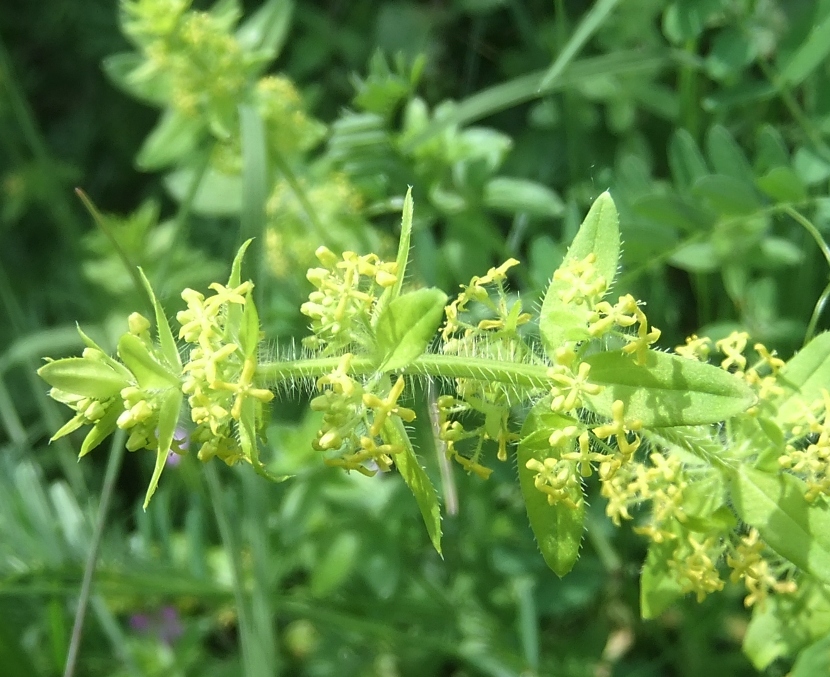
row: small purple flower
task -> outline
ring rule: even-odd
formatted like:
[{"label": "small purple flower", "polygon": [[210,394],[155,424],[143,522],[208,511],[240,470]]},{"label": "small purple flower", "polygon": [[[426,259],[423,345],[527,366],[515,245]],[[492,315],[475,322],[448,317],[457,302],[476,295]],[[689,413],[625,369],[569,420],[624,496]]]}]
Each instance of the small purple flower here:
[{"label": "small purple flower", "polygon": [[173,448],[178,449],[180,453],[173,451],[170,452],[166,460],[166,465],[173,467],[179,466],[182,456],[189,448],[190,440],[188,430],[183,426],[178,426],[174,432],[173,441]]},{"label": "small purple flower", "polygon": [[162,642],[171,646],[183,634],[184,630],[176,608],[168,605],[153,613],[136,613],[131,615],[129,621],[130,628],[136,633],[142,635],[152,635],[156,637]]}]

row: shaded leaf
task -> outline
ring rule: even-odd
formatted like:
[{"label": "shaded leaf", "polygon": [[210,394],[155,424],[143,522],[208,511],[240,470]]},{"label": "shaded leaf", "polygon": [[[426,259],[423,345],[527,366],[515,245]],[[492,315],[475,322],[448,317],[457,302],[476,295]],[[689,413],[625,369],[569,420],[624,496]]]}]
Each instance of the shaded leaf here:
[{"label": "shaded leaf", "polygon": [[588,377],[591,382],[605,386],[600,394],[583,397],[587,406],[600,415],[611,418],[613,401],[620,400],[624,401],[626,422],[638,420],[646,427],[693,425],[719,422],[741,413],[755,402],[755,394],[740,378],[714,366],[675,355],[649,350],[644,365],[639,365],[633,357],[620,352],[603,352],[588,356],[584,361],[592,366]]},{"label": "shaded leaf", "polygon": [[378,368],[385,371],[401,369],[409,364],[423,353],[433,338],[442,318],[447,298],[446,294],[437,288],[425,288],[402,295],[391,301],[382,312],[378,320],[376,330],[377,358]]},{"label": "shaded leaf", "polygon": [[[558,453],[548,444],[548,439],[554,431],[573,424],[573,419],[550,412],[550,399],[546,398],[535,404],[521,430],[522,441],[518,444],[517,457],[519,480],[530,524],[544,560],[557,575],[562,577],[572,569],[578,557],[584,527],[585,503],[581,495],[581,488],[577,488],[573,499],[578,507],[569,507],[562,503],[550,505],[545,494],[536,488],[534,482],[536,472],[526,467],[527,462],[533,458],[541,461]],[[572,439],[569,444],[575,444]]]}]

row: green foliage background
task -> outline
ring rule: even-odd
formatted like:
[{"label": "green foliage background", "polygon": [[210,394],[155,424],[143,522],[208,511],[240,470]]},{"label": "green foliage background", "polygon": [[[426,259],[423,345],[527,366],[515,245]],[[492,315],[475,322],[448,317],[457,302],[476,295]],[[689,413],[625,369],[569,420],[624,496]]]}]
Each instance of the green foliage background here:
[{"label": "green foliage background", "polygon": [[[79,185],[97,205],[122,251],[145,268],[170,313],[181,289],[224,278],[239,240],[258,235],[258,302],[268,335],[303,335],[297,304],[308,291],[302,256],[322,233],[330,247],[378,248],[390,258],[403,196],[410,183],[416,200],[413,277],[449,291],[512,255],[525,262],[512,283],[526,299],[539,299],[591,201],[609,187],[620,210],[624,249],[619,290],[647,300],[649,317],[671,347],[693,332],[718,338],[740,328],[787,357],[828,322],[818,311],[827,295],[827,254],[817,243],[830,227],[830,85],[830,3],[805,0],[600,0],[596,3],[487,0],[265,3],[287,22],[261,72],[278,72],[294,82],[308,114],[321,123],[321,138],[292,154],[260,159],[251,150],[272,131],[230,108],[228,135],[241,138],[241,188],[188,194],[188,179],[212,163],[212,130],[171,160],[171,136],[152,146],[159,110],[113,86],[112,56],[136,49],[120,30],[119,9],[111,1],[26,3],[13,0],[0,6],[0,585],[0,668],[7,675],[61,675],[108,452],[76,465],[77,439],[45,444],[66,418],[34,374],[40,355],[77,352],[76,319],[107,348],[123,329],[124,316],[144,303],[109,239],[96,229],[71,190]],[[437,556],[398,477],[369,479],[325,468],[308,444],[316,429],[300,398],[275,407],[269,445],[296,479],[281,485],[188,458],[166,475],[146,514],[139,506],[153,464],[141,455],[126,458],[107,525],[77,675],[624,675],[785,674],[828,621],[814,621],[811,631],[779,631],[774,647],[741,649],[748,621],[737,586],[698,605],[690,599],[649,622],[639,621],[638,582],[646,545],[627,530],[611,531],[598,496],[589,508],[587,537],[576,570],[560,581],[545,567],[530,533],[512,461],[501,465],[487,483],[455,470],[459,510],[444,518],[444,558]],[[427,409],[421,402],[416,430],[428,472],[439,480]],[[288,175],[306,188],[319,225],[299,199],[274,199],[274,183]],[[335,172],[361,199],[348,210],[328,179]],[[269,260],[268,233],[280,234],[290,266]],[[812,645],[795,669],[811,670],[820,645]],[[221,2],[214,12],[233,15],[235,2]],[[246,1],[243,15],[252,17],[262,6]],[[825,619],[826,608],[803,611]]]}]

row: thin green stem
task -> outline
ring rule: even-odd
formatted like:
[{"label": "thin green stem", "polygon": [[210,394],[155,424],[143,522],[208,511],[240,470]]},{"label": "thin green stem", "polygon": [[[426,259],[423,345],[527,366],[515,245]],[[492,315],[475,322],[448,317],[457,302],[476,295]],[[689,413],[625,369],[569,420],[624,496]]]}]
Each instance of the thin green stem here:
[{"label": "thin green stem", "polygon": [[825,259],[830,267],[830,248],[818,230],[812,222],[791,206],[785,205],[781,210],[805,228],[817,243]]},{"label": "thin green stem", "polygon": [[85,618],[91,591],[92,580],[95,570],[110,503],[125,451],[125,434],[124,430],[117,430],[112,442],[105,472],[98,513],[86,562],[65,666],[63,677],[73,677],[79,652]]},{"label": "thin green stem", "polygon": [[225,551],[228,555],[231,570],[232,586],[239,624],[239,632],[243,665],[245,677],[252,677],[255,673],[252,649],[249,641],[252,636],[252,630],[251,623],[243,580],[243,570],[239,547],[234,536],[234,531],[227,510],[218,473],[215,464],[209,462],[205,468],[208,490],[219,530],[220,537]]},{"label": "thin green stem", "polygon": [[[548,365],[515,363],[494,358],[430,354],[423,354],[401,371],[405,374],[419,375],[449,379],[466,378],[499,382],[526,389],[541,390],[551,387],[547,373]],[[332,372],[343,359],[339,356],[304,359],[292,361],[263,363],[257,367],[257,383],[262,386],[274,387],[284,382],[292,382],[305,379],[315,379]],[[376,371],[376,361],[369,357],[355,356],[349,364],[349,373],[368,376]]]},{"label": "thin green stem", "polygon": [[806,345],[814,337],[819,319],[830,296],[830,283],[828,283],[815,305],[812,315],[805,334],[803,345]]}]

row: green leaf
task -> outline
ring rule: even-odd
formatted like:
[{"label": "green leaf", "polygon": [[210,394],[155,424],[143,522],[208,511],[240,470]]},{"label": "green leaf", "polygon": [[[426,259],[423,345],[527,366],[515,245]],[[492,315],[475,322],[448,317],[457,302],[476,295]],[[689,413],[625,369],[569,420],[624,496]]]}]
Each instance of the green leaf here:
[{"label": "green leaf", "polygon": [[707,240],[700,242],[689,242],[677,248],[671,255],[669,259],[670,264],[683,270],[696,273],[709,273],[718,270],[721,266],[721,260],[711,241]]},{"label": "green leaf", "polygon": [[379,319],[384,313],[390,301],[397,299],[400,295],[406,272],[411,244],[414,210],[411,187],[409,187],[404,200],[402,215],[401,230],[396,259],[396,280],[394,284],[383,292],[373,310],[371,322],[372,326],[376,327]]},{"label": "green leaf", "polygon": [[727,27],[719,32],[715,37],[710,51],[706,61],[706,68],[710,76],[716,80],[723,80],[733,77],[738,74],[757,57],[757,48],[746,31],[731,27]]},{"label": "green leaf", "polygon": [[342,585],[352,573],[355,567],[360,549],[360,542],[356,534],[350,531],[345,531],[336,536],[317,562],[311,574],[310,585],[311,594],[315,597],[326,597]]},{"label": "green leaf", "polygon": [[640,576],[640,599],[641,615],[643,619],[654,619],[685,595],[668,564],[674,554],[674,545],[672,541],[662,543],[652,542],[649,547],[647,557]]},{"label": "green leaf", "polygon": [[377,322],[376,337],[378,369],[385,371],[397,370],[407,366],[424,352],[433,338],[442,318],[447,298],[446,294],[437,288],[425,288],[402,295],[391,301],[381,314]]},{"label": "green leaf", "polygon": [[435,489],[425,471],[421,466],[412,446],[411,442],[402,422],[398,417],[391,417],[384,422],[383,437],[386,443],[402,446],[404,450],[394,455],[395,464],[399,472],[415,498],[421,513],[431,541],[437,552],[441,555],[441,518],[438,497]]},{"label": "green leaf", "polygon": [[195,120],[169,108],[162,116],[156,126],[145,139],[136,159],[137,166],[144,171],[155,171],[179,162],[193,152],[198,146],[203,134],[203,127]]},{"label": "green leaf", "polygon": [[108,56],[102,61],[103,70],[113,84],[129,95],[157,106],[165,106],[169,101],[170,96],[169,87],[158,75],[157,70],[151,66],[141,54],[134,52],[125,52]]},{"label": "green leaf", "polygon": [[685,189],[689,189],[698,179],[710,173],[708,166],[697,144],[691,134],[686,130],[681,128],[675,131],[669,143],[668,161],[675,184]]},{"label": "green leaf", "polygon": [[165,359],[170,370],[178,375],[182,368],[181,357],[163,308],[157,299],[150,283],[143,270],[139,267],[139,272],[143,283],[154,309],[156,324],[156,330],[162,354]]},{"label": "green leaf", "polygon": [[522,440],[518,445],[517,458],[520,485],[532,531],[545,561],[558,576],[562,577],[572,569],[577,559],[584,528],[585,504],[580,492],[571,498],[578,504],[577,508],[568,507],[561,503],[552,506],[548,503],[547,495],[535,488],[534,480],[536,473],[525,466],[531,458],[541,461],[559,452],[549,446],[548,439],[554,431],[573,424],[573,419],[550,412],[550,398],[545,398],[536,404],[528,415],[521,432]]},{"label": "green leaf", "polygon": [[779,382],[788,387],[788,392],[776,402],[777,408],[776,420],[781,423],[787,423],[802,416],[803,410],[822,397],[822,390],[827,389],[830,382],[830,332],[825,332],[815,337],[779,371]]},{"label": "green leaf", "polygon": [[777,659],[794,655],[799,651],[830,631],[830,600],[826,587],[808,576],[803,576],[799,581],[798,589],[794,594],[770,596],[763,608],[756,608],[753,614],[743,641],[743,651],[758,670],[763,670]]},{"label": "green leaf", "polygon": [[821,22],[813,27],[806,39],[785,63],[781,71],[782,83],[791,87],[799,84],[809,76],[811,72],[821,65],[830,53],[830,13]]},{"label": "green leaf", "polygon": [[754,184],[754,173],[744,153],[730,132],[721,125],[712,125],[706,137],[706,146],[707,154],[716,174],[728,176],[750,185]]},{"label": "green leaf", "polygon": [[[582,260],[592,253],[596,256],[596,270],[611,286],[616,274],[620,249],[619,218],[615,205],[609,193],[605,192],[594,202],[575,237],[560,268],[574,261]],[[548,356],[553,358],[555,351],[567,340],[578,340],[585,338],[584,319],[584,309],[573,304],[565,304],[561,298],[561,294],[568,289],[568,281],[552,279],[542,306],[539,324],[541,337]]]},{"label": "green leaf", "polygon": [[788,473],[771,474],[748,467],[741,467],[732,479],[732,501],[735,509],[741,519],[758,530],[764,540],[774,551],[800,568],[826,583],[830,582],[830,507],[823,503],[809,504],[804,497],[806,487],[803,481]]},{"label": "green leaf", "polygon": [[752,184],[726,175],[708,175],[697,180],[692,188],[692,195],[708,204],[719,213],[729,215],[745,215],[754,213],[761,208],[762,204]]},{"label": "green leaf", "polygon": [[597,0],[589,11],[585,13],[576,28],[572,31],[568,40],[549,69],[543,77],[539,85],[542,90],[549,88],[551,84],[558,79],[591,36],[605,23],[609,16],[620,0]]},{"label": "green leaf", "polygon": [[260,341],[260,327],[257,309],[256,309],[253,296],[249,296],[246,300],[244,308],[241,329],[239,337],[240,345],[242,351],[246,358],[256,358],[258,348]]},{"label": "green leaf", "polygon": [[642,196],[634,201],[631,206],[633,212],[639,216],[654,222],[663,227],[675,228],[690,233],[695,233],[713,226],[714,216],[697,202],[675,194],[669,194],[654,194]]},{"label": "green leaf", "polygon": [[605,386],[600,394],[583,397],[588,407],[602,416],[611,418],[613,401],[621,400],[625,403],[625,421],[640,420],[645,427],[696,425],[720,422],[741,413],[755,402],[755,394],[740,378],[714,366],[675,355],[648,350],[645,365],[639,365],[633,357],[617,351],[597,353],[583,360],[592,366],[588,377],[591,382]]},{"label": "green leaf", "polygon": [[95,448],[111,434],[115,431],[117,419],[123,411],[123,406],[114,405],[108,408],[108,409],[102,418],[98,420],[83,441],[79,454],[79,459],[83,457]]},{"label": "green leaf", "polygon": [[[240,324],[242,320],[244,309],[240,304],[232,303],[227,306],[227,317],[225,325],[225,341],[232,341],[239,330]],[[227,286],[232,289],[241,286],[241,269],[243,260],[246,252],[253,241],[252,239],[247,239],[239,248],[233,262]]]},{"label": "green leaf", "polygon": [[[209,166],[202,176],[198,177],[198,185],[191,201],[191,207],[194,213],[207,216],[228,217],[237,217],[241,214],[242,208],[243,178],[239,175],[231,175],[220,172]],[[186,202],[189,198],[197,170],[186,167],[167,174],[164,179],[165,187],[180,204]]]},{"label": "green leaf", "polygon": [[179,387],[180,383],[179,375],[172,372],[167,366],[162,364],[153,356],[145,343],[135,335],[126,333],[119,339],[118,348],[118,355],[135,377],[140,388],[164,388],[172,386]]},{"label": "green leaf", "polygon": [[830,674],[830,635],[826,635],[800,653],[788,677],[814,677],[817,675],[825,675]]},{"label": "green leaf", "polygon": [[273,60],[279,55],[290,27],[295,3],[291,0],[269,0],[242,23],[236,33],[236,38],[243,50],[259,52],[264,60]]},{"label": "green leaf", "polygon": [[807,198],[807,190],[800,178],[789,166],[779,166],[773,168],[763,176],[755,180],[758,187],[768,196],[777,202],[801,202]]},{"label": "green leaf", "polygon": [[73,357],[51,361],[39,368],[37,372],[40,377],[53,387],[71,394],[98,399],[105,399],[117,395],[124,388],[131,384],[122,371],[117,371],[104,362],[89,358]]},{"label": "green leaf", "polygon": [[183,396],[182,390],[170,388],[162,398],[159,411],[158,428],[158,446],[154,469],[144,500],[143,508],[145,511],[156,489],[161,475],[165,467],[171,448],[180,413]]},{"label": "green leaf", "polygon": [[561,199],[557,193],[545,186],[536,182],[524,179],[504,177],[497,177],[492,179],[485,185],[483,201],[485,206],[496,212],[512,215],[520,213],[525,213],[531,216],[545,218],[556,218],[563,215],[565,207]]}]

